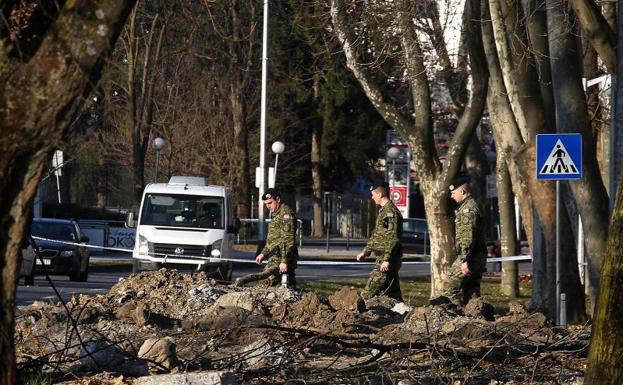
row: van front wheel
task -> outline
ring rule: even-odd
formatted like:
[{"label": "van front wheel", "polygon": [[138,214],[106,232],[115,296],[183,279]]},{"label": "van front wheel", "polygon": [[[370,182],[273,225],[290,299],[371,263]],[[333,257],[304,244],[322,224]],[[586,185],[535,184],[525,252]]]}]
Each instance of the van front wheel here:
[{"label": "van front wheel", "polygon": [[230,260],[226,262],[222,263],[219,268],[221,277],[224,281],[231,281],[232,279],[233,268],[233,264]]}]

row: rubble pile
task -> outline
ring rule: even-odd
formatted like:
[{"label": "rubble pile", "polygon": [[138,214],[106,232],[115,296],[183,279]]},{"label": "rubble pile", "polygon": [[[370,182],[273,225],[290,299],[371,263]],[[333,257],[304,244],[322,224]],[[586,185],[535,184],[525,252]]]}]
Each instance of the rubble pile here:
[{"label": "rubble pile", "polygon": [[386,297],[377,297],[364,301],[354,289],[344,287],[325,299],[312,292],[298,293],[285,288],[222,286],[202,273],[192,275],[163,269],[158,271],[135,274],[117,283],[107,294],[75,297],[64,305],[38,302],[19,309],[16,322],[16,344],[19,368],[37,367],[61,377],[65,372],[80,377],[70,384],[128,384],[151,383],[161,376],[163,383],[178,381],[176,375],[183,373],[188,384],[190,373],[204,383],[226,384],[395,383],[452,383],[468,377],[475,383],[517,384],[525,382],[536,384],[574,384],[581,375],[590,336],[588,329],[560,330],[550,327],[542,314],[531,314],[519,303],[510,302],[508,314],[495,317],[492,307],[481,299],[473,299],[463,310],[450,303],[414,308]]}]

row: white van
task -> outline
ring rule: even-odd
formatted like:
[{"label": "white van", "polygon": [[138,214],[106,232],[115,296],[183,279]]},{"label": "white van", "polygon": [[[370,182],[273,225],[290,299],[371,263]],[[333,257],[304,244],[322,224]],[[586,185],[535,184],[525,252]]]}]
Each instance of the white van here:
[{"label": "white van", "polygon": [[136,237],[133,253],[133,272],[158,269],[163,266],[192,267],[197,270],[218,272],[223,280],[231,280],[232,266],[231,261],[222,261],[222,258],[232,258],[233,236],[237,233],[240,221],[233,216],[231,191],[227,187],[207,185],[203,177],[172,176],[169,183],[156,183],[147,185],[144,191],[136,227]]}]

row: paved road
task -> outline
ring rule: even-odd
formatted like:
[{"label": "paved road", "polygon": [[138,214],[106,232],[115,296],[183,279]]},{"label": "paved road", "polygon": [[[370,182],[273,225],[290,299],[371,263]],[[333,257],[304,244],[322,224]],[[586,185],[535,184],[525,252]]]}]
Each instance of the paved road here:
[{"label": "paved road", "polygon": [[[77,282],[70,282],[66,276],[52,276],[53,283],[65,300],[69,299],[72,295],[83,294],[104,294],[120,279],[128,276],[132,273],[130,267],[109,269],[105,271],[97,271],[90,274],[89,281],[85,283]],[[297,280],[311,280],[341,278],[366,278],[371,268],[368,264],[361,266],[353,265],[331,266],[323,265],[315,266],[300,266],[297,270]],[[57,298],[53,290],[43,276],[36,276],[35,285],[26,287],[21,280],[17,293],[17,306],[29,305],[36,300],[57,302]],[[428,275],[429,265],[404,265],[400,272],[401,278],[409,278]],[[233,277],[238,277],[245,274],[259,271],[260,267],[250,265],[246,267],[236,267]],[[529,264],[521,264],[521,270],[529,270]]]},{"label": "paved road", "polygon": [[[67,276],[51,276],[53,283],[65,300],[73,295],[82,294],[104,294],[120,279],[130,275],[132,270],[128,267],[107,268],[106,271],[96,271],[90,273],[88,282],[70,282]],[[324,265],[316,265],[314,266],[300,266],[297,270],[297,279],[302,280],[341,278],[363,278],[367,276],[372,266],[366,265],[359,266],[355,265],[336,266]],[[29,304],[36,300],[51,301],[56,301],[56,296],[53,290],[43,276],[36,276],[35,286],[24,286],[21,280],[17,292],[17,305],[21,306]],[[408,265],[401,268],[401,276],[406,277],[422,276],[426,275],[429,268],[426,264],[414,266]],[[261,267],[250,264],[246,266],[237,266],[234,271],[234,278],[250,273],[260,271]]]},{"label": "paved road", "polygon": [[[92,268],[88,282],[70,282],[66,276],[52,276],[54,284],[65,300],[73,295],[82,294],[104,294],[120,279],[131,275],[131,269],[128,253],[122,255],[100,257],[92,256],[92,262],[114,261],[125,260],[125,265],[118,264],[112,267],[99,268]],[[334,265],[327,261],[314,265],[304,265],[302,261],[297,270],[297,280],[311,280],[341,278],[363,278],[367,277],[372,266],[368,264],[358,264]],[[34,300],[56,301],[56,295],[53,290],[43,276],[36,276],[35,286],[25,287],[20,279],[17,294],[17,306],[30,305]],[[407,278],[429,275],[430,268],[428,264],[414,264],[404,263],[400,271],[400,277]],[[258,272],[261,268],[253,263],[237,265],[234,270],[234,278],[253,272]],[[324,249],[303,247],[300,251],[301,257],[326,256]],[[332,248],[330,255],[346,256],[354,258],[359,249],[346,250],[342,248]],[[254,257],[253,253],[240,252],[236,254],[236,258],[252,261]],[[530,270],[530,265],[523,262],[520,266],[520,270]],[[494,271],[490,264],[489,271]]]}]

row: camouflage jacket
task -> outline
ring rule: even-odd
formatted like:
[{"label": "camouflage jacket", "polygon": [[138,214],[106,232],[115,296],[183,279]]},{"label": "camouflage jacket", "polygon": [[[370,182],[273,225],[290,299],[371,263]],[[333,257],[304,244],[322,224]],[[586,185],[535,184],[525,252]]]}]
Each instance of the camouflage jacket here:
[{"label": "camouflage jacket", "polygon": [[298,251],[296,245],[296,218],[293,212],[286,204],[282,203],[278,210],[274,213],[268,226],[268,232],[266,240],[266,244],[262,251],[265,256],[278,256],[280,263],[294,263],[298,257]]},{"label": "camouflage jacket", "polygon": [[401,213],[390,200],[385,205],[381,207],[378,213],[373,233],[370,239],[364,249],[364,255],[369,256],[373,251],[377,257],[377,262],[382,262],[387,261],[398,262],[402,256],[402,250],[400,242],[400,237],[402,233],[402,225],[403,219]]},{"label": "camouflage jacket", "polygon": [[455,212],[455,247],[458,259],[464,262],[468,262],[469,270],[478,271],[483,271],[486,263],[486,248],[484,234],[483,214],[475,199],[470,195],[462,202]]}]

